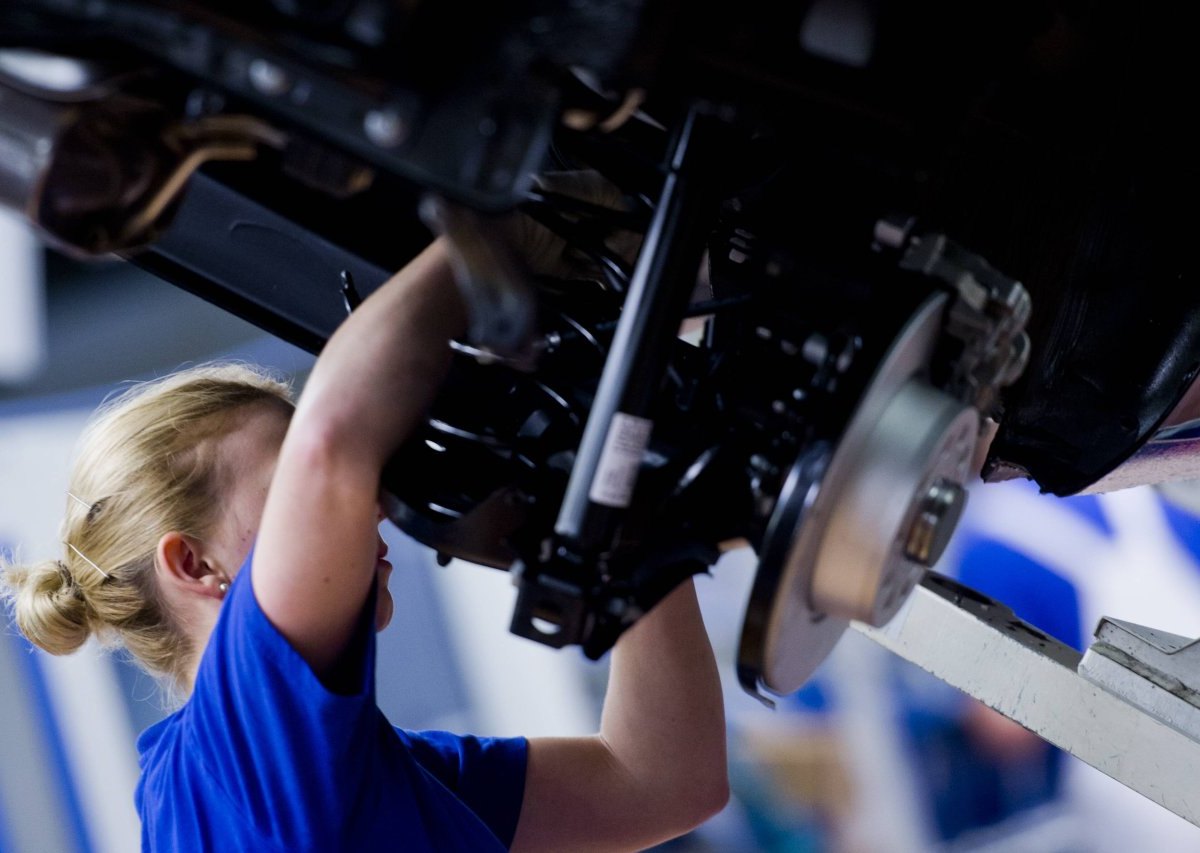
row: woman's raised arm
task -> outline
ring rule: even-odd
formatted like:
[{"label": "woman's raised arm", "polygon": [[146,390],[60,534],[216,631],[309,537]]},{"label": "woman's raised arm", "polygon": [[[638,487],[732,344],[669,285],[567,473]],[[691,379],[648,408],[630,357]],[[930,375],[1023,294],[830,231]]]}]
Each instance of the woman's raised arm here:
[{"label": "woman's raised arm", "polygon": [[419,422],[447,371],[450,355],[447,341],[465,328],[465,312],[442,245],[438,240],[372,295],[336,331],[319,357],[290,423],[271,482],[255,546],[252,581],[257,599],[267,617],[320,676],[341,656],[375,577],[379,479],[385,462]]}]

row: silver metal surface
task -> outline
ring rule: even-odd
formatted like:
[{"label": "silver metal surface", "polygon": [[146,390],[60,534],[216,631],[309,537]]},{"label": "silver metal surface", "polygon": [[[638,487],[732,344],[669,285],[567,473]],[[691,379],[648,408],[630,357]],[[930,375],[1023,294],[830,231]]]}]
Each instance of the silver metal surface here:
[{"label": "silver metal surface", "polygon": [[28,218],[32,218],[37,207],[44,177],[53,159],[56,142],[74,111],[69,107],[44,101],[0,83],[0,206],[5,206]]},{"label": "silver metal surface", "polygon": [[[812,601],[816,609],[843,619],[855,619],[879,626],[891,618],[920,577],[921,566],[907,555],[914,527],[929,527],[926,547],[947,539],[958,514],[942,512],[930,526],[923,513],[934,485],[940,483],[943,494],[966,480],[979,429],[979,413],[914,377],[903,383],[861,441],[846,444],[845,464],[836,480],[830,479],[826,488],[837,492],[812,572]],[[921,345],[914,339],[910,342],[914,350]],[[858,433],[847,434],[847,439],[858,439]],[[924,364],[913,365],[918,373]]]},{"label": "silver metal surface", "polygon": [[940,559],[961,516],[966,504],[967,494],[962,485],[939,477],[930,487],[918,508],[917,516],[910,527],[905,545],[905,555],[911,560],[931,569]]},{"label": "silver metal surface", "polygon": [[248,78],[252,86],[261,93],[270,96],[282,96],[292,89],[293,83],[291,76],[280,66],[264,58],[256,58],[250,64],[248,70]]},{"label": "silver metal surface", "polygon": [[743,686],[753,679],[759,688],[778,695],[794,692],[803,684],[832,649],[848,625],[847,620],[824,614],[813,602],[813,577],[829,520],[842,498],[861,453],[870,441],[874,428],[899,390],[915,375],[926,369],[935,345],[948,296],[938,293],[926,301],[905,326],[877,370],[857,410],[826,467],[822,463],[820,477],[802,476],[794,467],[774,512],[763,543],[758,577],[748,605],[739,653],[740,668],[754,676],[743,676]]},{"label": "silver metal surface", "polygon": [[1096,641],[1084,656],[1079,671],[1087,679],[1122,697],[1192,738],[1200,739],[1200,642],[1155,629],[1105,617],[1096,630]]},{"label": "silver metal surface", "polygon": [[1125,665],[1142,672],[1148,677],[1163,678],[1171,682],[1168,686],[1186,700],[1200,708],[1200,641],[1187,638],[1164,631],[1111,618],[1104,618],[1096,632],[1097,643],[1092,648],[1115,659],[1128,661]]},{"label": "silver metal surface", "polygon": [[1200,740],[1200,708],[1183,700],[1175,693],[1146,678],[1104,654],[1089,649],[1079,667],[1081,676],[1112,694],[1120,697],[1138,709],[1193,740]]},{"label": "silver metal surface", "polygon": [[402,144],[408,136],[408,127],[399,112],[393,109],[383,108],[369,111],[364,118],[363,127],[364,133],[372,143],[382,148],[394,148]]},{"label": "silver metal surface", "polygon": [[92,61],[62,56],[26,48],[0,48],[0,81],[37,97],[57,101],[77,101],[97,99],[112,92],[115,76],[110,69]]},{"label": "silver metal surface", "polygon": [[[963,691],[1060,748],[1200,827],[1200,785],[1195,780],[1200,763],[1200,739],[1177,717],[1170,722],[1110,688],[1117,680],[1112,668],[1124,669],[1126,688],[1131,670],[1117,665],[1111,658],[1089,651],[1101,663],[1086,676],[1080,673],[1081,654],[1018,620],[1009,608],[965,587],[928,572],[895,617],[881,629],[855,622],[852,626],[881,645]],[[1153,654],[1156,666],[1185,648],[1190,659],[1196,644],[1180,645],[1181,638],[1140,629],[1131,637],[1118,637],[1130,627],[1109,620],[1112,630],[1101,627],[1102,643]],[[1161,709],[1169,699],[1193,711],[1197,708],[1138,674],[1136,694],[1151,707]]]},{"label": "silver metal surface", "polygon": [[952,396],[975,407],[986,417],[997,417],[1000,412],[999,390],[1016,380],[1027,366],[1031,343],[1025,330],[1032,308],[1031,297],[1022,284],[1000,273],[984,259],[941,234],[913,235],[903,225],[898,237],[893,223],[883,219],[877,226],[876,238],[899,240],[905,249],[900,267],[937,279],[958,295],[947,311],[945,334],[962,342],[963,350],[953,365],[952,374],[942,388]]}]

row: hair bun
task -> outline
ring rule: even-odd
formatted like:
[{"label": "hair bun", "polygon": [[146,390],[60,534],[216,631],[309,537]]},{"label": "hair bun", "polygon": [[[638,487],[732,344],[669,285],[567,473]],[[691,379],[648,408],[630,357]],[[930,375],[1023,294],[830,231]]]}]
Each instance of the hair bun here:
[{"label": "hair bun", "polygon": [[8,600],[15,621],[22,634],[34,644],[51,654],[62,655],[76,650],[86,642],[92,632],[88,622],[88,608],[81,591],[65,564],[60,561],[48,561],[27,567],[6,565],[0,579],[4,598]]}]

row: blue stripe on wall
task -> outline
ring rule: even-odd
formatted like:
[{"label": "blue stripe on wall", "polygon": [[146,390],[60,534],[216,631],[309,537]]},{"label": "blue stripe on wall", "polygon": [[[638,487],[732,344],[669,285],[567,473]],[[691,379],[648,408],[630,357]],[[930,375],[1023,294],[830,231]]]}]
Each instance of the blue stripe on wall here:
[{"label": "blue stripe on wall", "polygon": [[82,853],[91,853],[93,848],[85,827],[78,790],[67,759],[66,745],[63,740],[57,714],[51,700],[41,662],[38,658],[41,653],[22,638],[21,643],[23,654],[17,655],[26,672],[28,686],[46,737],[48,752],[54,765],[53,770],[58,779],[63,798],[64,810],[70,823],[70,833],[76,840],[76,849]]},{"label": "blue stripe on wall", "polygon": [[[17,853],[11,838],[11,831],[9,830],[4,808],[4,802],[0,798],[0,853]],[[11,561],[13,557],[12,549],[8,544],[0,542],[0,558]],[[0,642],[8,642],[4,637],[0,635]],[[4,768],[0,767],[0,773]],[[1,626],[0,631],[4,631]]]},{"label": "blue stripe on wall", "polygon": [[1046,501],[1054,500],[1060,506],[1065,508],[1088,523],[1105,536],[1111,539],[1115,534],[1115,530],[1109,521],[1097,495],[1074,495],[1063,498],[1052,498],[1044,495],[1036,483],[1032,481],[1018,480],[1003,484],[1005,488],[1026,490],[1039,495],[1040,499]]}]

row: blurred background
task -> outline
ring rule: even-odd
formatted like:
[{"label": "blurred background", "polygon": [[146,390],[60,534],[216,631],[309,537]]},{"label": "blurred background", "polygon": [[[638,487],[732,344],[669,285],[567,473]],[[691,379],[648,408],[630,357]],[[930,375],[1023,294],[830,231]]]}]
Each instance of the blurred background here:
[{"label": "blurred background", "polygon": [[[697,584],[726,687],[733,798],[728,808],[693,835],[663,847],[674,851],[1022,851],[1199,850],[1200,831],[849,631],[810,684],[769,711],[737,688],[733,661],[755,566],[753,554],[735,551]],[[0,548],[19,561],[61,556],[58,529],[75,441],[93,406],[130,381],[156,377],[182,365],[220,358],[257,362],[303,380],[312,357],[121,262],[83,266],[44,250],[20,224],[0,217]],[[1007,603],[1024,619],[1073,647],[1085,647],[1101,614],[1200,637],[1200,519],[1184,507],[1198,504],[1189,484],[1169,494],[1147,488],[1100,496],[1054,500],[1022,482],[974,489],[964,523],[939,569]],[[389,527],[396,618],[381,638],[377,694],[394,724],[503,736],[593,732],[598,721],[606,671],[574,650],[554,651],[507,634],[514,593],[504,573],[458,563],[439,568],[428,551]],[[5,619],[0,648],[0,853],[135,850],[140,836],[132,796],[137,777],[136,735],[166,712],[154,683],[121,658],[90,645],[71,657],[55,658],[32,649]]]}]

